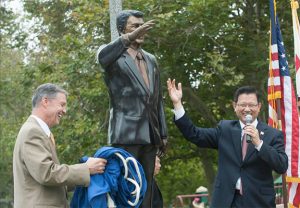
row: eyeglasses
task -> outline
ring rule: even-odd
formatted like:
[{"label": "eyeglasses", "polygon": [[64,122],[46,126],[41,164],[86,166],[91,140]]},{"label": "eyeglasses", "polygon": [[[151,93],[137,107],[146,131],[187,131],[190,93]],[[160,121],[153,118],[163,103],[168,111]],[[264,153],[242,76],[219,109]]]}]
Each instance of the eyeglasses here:
[{"label": "eyeglasses", "polygon": [[243,103],[239,104],[235,104],[239,107],[244,108],[246,108],[247,106],[251,109],[255,108],[259,105],[257,104],[250,104]]}]

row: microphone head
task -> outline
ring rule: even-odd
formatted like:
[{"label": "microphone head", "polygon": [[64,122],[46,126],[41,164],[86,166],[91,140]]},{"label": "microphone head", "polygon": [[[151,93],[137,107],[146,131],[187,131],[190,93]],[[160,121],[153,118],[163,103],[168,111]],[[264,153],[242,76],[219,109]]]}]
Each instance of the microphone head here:
[{"label": "microphone head", "polygon": [[248,114],[247,114],[245,118],[246,124],[251,124],[253,117],[252,119],[252,115]]}]

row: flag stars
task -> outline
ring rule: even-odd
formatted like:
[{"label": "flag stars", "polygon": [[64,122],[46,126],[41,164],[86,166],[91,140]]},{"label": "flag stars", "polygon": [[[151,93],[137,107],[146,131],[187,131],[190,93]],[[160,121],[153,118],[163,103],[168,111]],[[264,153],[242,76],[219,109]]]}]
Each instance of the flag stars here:
[{"label": "flag stars", "polygon": [[283,54],[279,55],[283,58],[285,58],[285,54]]}]

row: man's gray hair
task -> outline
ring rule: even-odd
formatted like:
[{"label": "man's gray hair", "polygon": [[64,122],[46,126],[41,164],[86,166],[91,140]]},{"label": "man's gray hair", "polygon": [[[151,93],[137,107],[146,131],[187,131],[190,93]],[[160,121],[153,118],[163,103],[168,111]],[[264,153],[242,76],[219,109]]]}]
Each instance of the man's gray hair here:
[{"label": "man's gray hair", "polygon": [[41,101],[43,97],[46,97],[51,99],[56,97],[57,95],[57,93],[62,93],[66,95],[67,97],[68,93],[64,89],[57,85],[51,83],[48,83],[40,85],[37,89],[36,89],[34,94],[32,98],[32,108],[38,107],[37,106]]}]

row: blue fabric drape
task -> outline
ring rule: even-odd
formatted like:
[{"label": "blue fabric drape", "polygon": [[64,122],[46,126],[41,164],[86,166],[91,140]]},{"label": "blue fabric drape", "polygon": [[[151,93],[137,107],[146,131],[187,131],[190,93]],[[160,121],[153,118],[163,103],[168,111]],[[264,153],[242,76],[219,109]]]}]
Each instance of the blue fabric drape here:
[{"label": "blue fabric drape", "polygon": [[[135,190],[135,186],[130,182],[124,178],[124,165],[122,161],[115,153],[121,154],[125,159],[133,156],[124,150],[119,148],[107,147],[103,147],[98,149],[94,156],[98,158],[103,158],[107,160],[107,163],[105,171],[103,174],[92,175],[89,187],[76,187],[71,203],[71,208],[107,208],[107,193],[109,193],[115,204],[117,208],[132,207],[127,201],[135,202],[135,196],[130,193]],[[137,162],[138,168],[140,172],[142,181],[142,188],[141,186],[139,201],[135,207],[139,207],[142,201],[147,188],[147,184],[142,166]],[[133,179],[139,184],[141,184],[138,177],[137,172],[133,163],[130,161],[127,163],[129,172],[128,177]],[[85,162],[89,158],[85,156],[81,160],[81,162]]]}]

